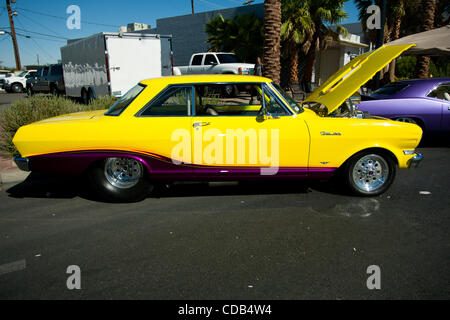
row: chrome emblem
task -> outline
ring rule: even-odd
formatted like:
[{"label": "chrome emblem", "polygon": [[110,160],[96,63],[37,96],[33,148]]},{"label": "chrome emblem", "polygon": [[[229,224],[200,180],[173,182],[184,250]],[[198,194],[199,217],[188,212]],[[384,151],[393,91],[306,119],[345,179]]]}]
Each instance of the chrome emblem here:
[{"label": "chrome emblem", "polygon": [[339,132],[335,132],[331,133],[329,132],[321,131],[320,134],[324,136],[340,136],[343,135]]}]

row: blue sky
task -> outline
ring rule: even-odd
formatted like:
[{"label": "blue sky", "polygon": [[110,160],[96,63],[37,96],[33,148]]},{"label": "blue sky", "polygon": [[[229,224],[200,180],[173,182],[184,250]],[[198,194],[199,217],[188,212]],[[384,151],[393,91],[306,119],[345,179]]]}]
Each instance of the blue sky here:
[{"label": "blue sky", "polygon": [[[16,4],[11,4],[18,14],[14,19],[17,33],[23,36],[18,36],[18,42],[22,65],[36,64],[39,55],[40,64],[55,63],[60,57],[60,47],[65,44],[64,38],[80,38],[104,31],[114,32],[118,31],[118,26],[125,25],[131,22],[149,23],[152,27],[156,26],[156,19],[187,14],[191,14],[191,0],[130,0],[126,1],[110,0],[16,0]],[[230,0],[194,0],[195,11],[200,12],[239,6],[246,1]],[[9,35],[0,35],[0,64],[10,67],[15,66],[12,43]],[[81,10],[81,30],[69,30],[66,26],[66,20],[69,16],[66,12],[67,7],[71,5],[78,5]],[[0,0],[0,30],[9,30],[9,23],[4,0]],[[345,22],[357,22],[357,13],[352,0],[346,3],[345,9],[349,14],[349,19]],[[262,3],[264,0],[256,0],[255,3]],[[52,37],[41,35],[42,34],[52,35]],[[27,34],[30,38],[26,38]]]}]

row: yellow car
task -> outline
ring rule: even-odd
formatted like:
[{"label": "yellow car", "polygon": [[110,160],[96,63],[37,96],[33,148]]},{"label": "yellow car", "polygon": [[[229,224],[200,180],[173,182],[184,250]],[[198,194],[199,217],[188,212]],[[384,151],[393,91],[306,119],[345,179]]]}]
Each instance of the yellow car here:
[{"label": "yellow car", "polygon": [[283,179],[328,178],[340,173],[349,189],[358,195],[373,196],[385,192],[394,180],[396,168],[408,168],[419,163],[423,156],[414,152],[422,137],[422,129],[417,125],[392,121],[360,113],[349,97],[378,71],[411,46],[386,46],[358,57],[345,66],[320,87],[301,105],[297,104],[269,79],[256,76],[218,75],[175,76],[145,80],[136,85],[108,110],[70,114],[41,121],[21,127],[16,134],[13,141],[22,156],[15,158],[16,163],[24,170],[77,174],[86,174],[92,186],[100,195],[114,201],[135,201],[145,198],[156,181],[203,180]]}]

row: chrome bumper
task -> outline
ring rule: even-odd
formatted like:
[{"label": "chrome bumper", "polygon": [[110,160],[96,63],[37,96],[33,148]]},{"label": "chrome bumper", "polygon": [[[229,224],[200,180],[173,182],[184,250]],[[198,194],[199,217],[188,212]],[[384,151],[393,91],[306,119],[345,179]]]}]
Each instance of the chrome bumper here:
[{"label": "chrome bumper", "polygon": [[418,153],[409,161],[409,167],[412,168],[417,168],[422,160],[423,160],[423,155]]},{"label": "chrome bumper", "polygon": [[15,156],[13,160],[15,160],[14,161],[18,167],[20,169],[24,171],[31,171],[30,164],[30,162],[28,158],[23,158],[19,156]]}]

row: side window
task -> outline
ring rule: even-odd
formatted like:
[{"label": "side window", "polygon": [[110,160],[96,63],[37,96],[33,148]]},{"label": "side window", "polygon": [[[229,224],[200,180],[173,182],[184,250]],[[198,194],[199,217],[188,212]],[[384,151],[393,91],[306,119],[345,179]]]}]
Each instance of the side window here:
[{"label": "side window", "polygon": [[283,105],[280,100],[272,90],[266,85],[264,85],[264,89],[265,103],[267,113],[271,115],[280,116],[289,115],[289,114]]},{"label": "side window", "polygon": [[43,70],[43,72],[42,76],[48,76],[49,71],[49,67],[45,67]]},{"label": "side window", "polygon": [[231,83],[227,84],[215,84],[195,85],[195,99],[196,115],[201,116],[258,116],[262,108],[262,97],[261,99],[262,89],[261,84],[257,83],[251,83],[247,84],[243,83]]},{"label": "side window", "polygon": [[440,85],[429,94],[428,97],[430,97],[442,100],[449,101],[450,101],[450,83],[446,83]]},{"label": "side window", "polygon": [[51,74],[54,75],[61,75],[63,74],[63,70],[61,65],[55,65],[51,67]]},{"label": "side window", "polygon": [[202,61],[203,55],[195,55],[192,60],[192,65],[201,65]]},{"label": "side window", "polygon": [[178,87],[174,86],[176,87],[171,87],[167,90],[158,98],[149,105],[140,115],[143,116],[185,116],[190,115],[190,112],[192,104],[192,91],[191,87]]},{"label": "side window", "polygon": [[217,60],[215,56],[211,54],[207,54],[205,58],[204,66],[205,65],[213,65],[217,64]]}]

